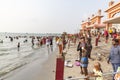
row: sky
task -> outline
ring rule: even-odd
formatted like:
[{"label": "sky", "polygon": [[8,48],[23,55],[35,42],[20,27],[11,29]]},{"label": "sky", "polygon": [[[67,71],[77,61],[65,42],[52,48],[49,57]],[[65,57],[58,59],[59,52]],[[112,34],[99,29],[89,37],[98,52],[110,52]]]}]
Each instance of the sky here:
[{"label": "sky", "polygon": [[[81,25],[81,21],[86,19],[97,12],[99,10],[97,9],[102,9],[102,12],[104,16],[108,15],[104,12],[108,7],[108,2],[112,1],[110,0],[0,0],[0,32],[7,32],[24,33],[61,33],[65,31],[65,32],[70,33],[77,33],[79,30]],[[115,0],[116,4],[119,0]]]}]

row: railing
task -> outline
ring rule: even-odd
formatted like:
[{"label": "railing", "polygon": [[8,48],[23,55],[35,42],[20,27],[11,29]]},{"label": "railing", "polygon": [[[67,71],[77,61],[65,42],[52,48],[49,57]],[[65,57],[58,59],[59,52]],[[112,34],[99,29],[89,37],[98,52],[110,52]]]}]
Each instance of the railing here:
[{"label": "railing", "polygon": [[[87,78],[88,77],[83,76],[85,77],[81,77],[71,78],[63,79],[66,80],[79,80]],[[112,76],[117,73],[120,73],[120,72],[109,72],[107,73],[103,73],[103,78],[105,76],[112,75]],[[88,80],[95,80],[95,78],[93,79],[94,78],[90,79]],[[112,79],[111,78],[111,80],[112,80]]]}]

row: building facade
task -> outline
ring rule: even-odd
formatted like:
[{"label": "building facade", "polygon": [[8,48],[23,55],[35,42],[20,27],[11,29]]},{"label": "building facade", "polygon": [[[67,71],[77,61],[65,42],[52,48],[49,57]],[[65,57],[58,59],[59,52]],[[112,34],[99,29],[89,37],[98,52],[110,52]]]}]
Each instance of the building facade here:
[{"label": "building facade", "polygon": [[103,16],[101,14],[101,10],[99,9],[96,15],[92,15],[92,17],[87,19],[86,21],[82,21],[81,28],[82,26],[82,30],[83,30],[86,31],[84,30],[97,31],[101,31],[102,30],[106,27],[105,24],[101,23],[101,20]]},{"label": "building facade", "polygon": [[116,4],[113,0],[109,2],[109,8],[106,10],[105,11],[107,14],[107,18],[104,22],[106,25],[106,29],[109,30],[110,28],[114,28],[117,29],[118,32],[120,29],[120,1],[117,3]]},{"label": "building facade", "polygon": [[82,31],[88,30],[95,31],[107,29],[108,30],[111,28],[115,28],[116,30],[120,32],[120,1],[116,3],[112,0],[109,2],[109,6],[107,10],[104,11],[107,13],[107,19],[105,21],[104,20],[102,24],[101,20],[103,16],[101,14],[101,10],[98,10],[97,14],[96,15],[92,15],[92,17],[87,19],[86,21],[82,21],[81,28],[82,26]]}]

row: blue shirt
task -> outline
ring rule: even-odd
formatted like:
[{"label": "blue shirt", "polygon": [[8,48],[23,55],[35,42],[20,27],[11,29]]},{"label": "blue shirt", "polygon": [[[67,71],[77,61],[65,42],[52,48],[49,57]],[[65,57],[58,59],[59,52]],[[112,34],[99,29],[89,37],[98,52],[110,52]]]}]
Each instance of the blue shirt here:
[{"label": "blue shirt", "polygon": [[109,57],[111,63],[120,63],[120,46],[115,46],[117,47],[113,46],[112,46]]}]

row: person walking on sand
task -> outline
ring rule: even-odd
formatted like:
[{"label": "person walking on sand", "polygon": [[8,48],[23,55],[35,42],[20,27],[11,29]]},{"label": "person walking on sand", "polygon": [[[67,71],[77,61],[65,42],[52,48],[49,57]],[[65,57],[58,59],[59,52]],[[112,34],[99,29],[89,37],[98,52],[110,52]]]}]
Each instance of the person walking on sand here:
[{"label": "person walking on sand", "polygon": [[105,43],[108,43],[108,39],[109,35],[107,30],[105,28],[104,33],[105,39]]},{"label": "person walking on sand", "polygon": [[[109,56],[107,63],[109,64],[109,62],[111,62],[113,69],[114,72],[116,72],[118,67],[120,66],[120,46],[118,45],[119,41],[117,39],[113,39],[112,41],[112,45]],[[112,79],[114,80],[114,78]],[[114,76],[113,75],[113,77],[114,77]]]},{"label": "person walking on sand", "polygon": [[73,35],[73,37],[74,47],[76,44],[76,35]]},{"label": "person walking on sand", "polygon": [[119,43],[118,43],[120,46],[120,33],[117,33],[117,35],[116,39],[118,39]]},{"label": "person walking on sand", "polygon": [[91,59],[91,57],[92,45],[89,39],[87,39],[86,44],[87,44],[86,47],[87,48],[86,51],[87,49],[88,58]]},{"label": "person walking on sand", "polygon": [[112,35],[113,33],[112,28],[110,28],[109,31],[109,33],[112,39]]},{"label": "person walking on sand", "polygon": [[117,37],[117,33],[116,29],[114,29],[113,34],[113,39],[116,39]]},{"label": "person walking on sand", "polygon": [[68,50],[70,48],[71,40],[69,37],[67,41],[68,45]]},{"label": "person walking on sand", "polygon": [[65,38],[65,37],[62,37],[63,45],[63,51],[66,47],[67,42]]},{"label": "person walking on sand", "polygon": [[62,57],[63,48],[63,44],[62,37],[59,37],[58,41],[57,39],[57,44],[59,48],[59,53]]},{"label": "person walking on sand", "polygon": [[95,46],[98,46],[98,42],[100,41],[100,32],[98,32],[96,38]]},{"label": "person walking on sand", "polygon": [[87,37],[87,41],[88,39],[90,44],[91,43],[92,37],[90,31],[88,30],[87,35],[86,34]]}]

